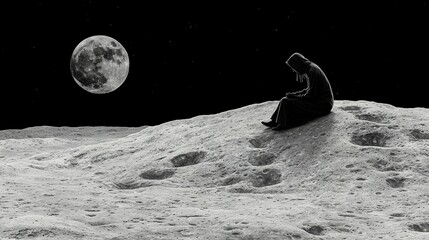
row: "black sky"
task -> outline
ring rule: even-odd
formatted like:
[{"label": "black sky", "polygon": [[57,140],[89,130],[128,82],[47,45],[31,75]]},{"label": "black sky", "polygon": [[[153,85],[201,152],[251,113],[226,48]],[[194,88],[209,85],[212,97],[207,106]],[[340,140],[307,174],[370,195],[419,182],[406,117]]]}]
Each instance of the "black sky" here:
[{"label": "black sky", "polygon": [[[204,114],[211,114],[255,103],[279,99],[287,92],[301,87],[294,82],[294,75],[284,63],[292,53],[299,52],[319,65],[327,74],[338,100],[367,100],[387,103],[402,107],[429,107],[429,101],[426,89],[429,49],[429,1],[388,1],[375,3],[358,1],[343,3],[333,2],[327,3],[303,1],[285,1],[281,4],[269,4],[262,1],[258,4],[211,1],[202,1],[198,4],[159,2],[155,5],[139,1],[35,1],[3,4],[3,13],[0,17],[1,31],[0,50],[2,119],[0,129],[21,128],[41,125],[62,126],[137,126],[158,124],[167,121]],[[116,39],[125,47],[130,57],[130,72],[124,84],[114,92],[104,95],[94,95],[86,92],[75,83],[70,73],[69,64],[72,52],[80,41],[92,35],[107,35]]]}]

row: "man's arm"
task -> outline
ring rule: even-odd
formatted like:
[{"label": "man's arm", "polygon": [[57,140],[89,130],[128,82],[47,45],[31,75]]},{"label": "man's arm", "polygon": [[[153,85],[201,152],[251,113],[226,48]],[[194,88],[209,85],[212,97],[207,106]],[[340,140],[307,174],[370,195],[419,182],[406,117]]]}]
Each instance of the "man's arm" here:
[{"label": "man's arm", "polygon": [[306,89],[302,89],[304,90],[298,92],[288,93],[286,95],[287,98],[301,98],[306,97],[307,93],[308,95],[309,90],[307,87]]},{"label": "man's arm", "polygon": [[299,91],[286,93],[286,97],[292,97],[299,98],[303,97],[307,95],[310,89],[310,81],[308,76],[307,75],[306,81],[307,87]]},{"label": "man's arm", "polygon": [[289,97],[301,97],[307,93],[307,88],[305,89],[303,89],[299,91],[294,92],[290,92],[286,93],[286,96]]}]

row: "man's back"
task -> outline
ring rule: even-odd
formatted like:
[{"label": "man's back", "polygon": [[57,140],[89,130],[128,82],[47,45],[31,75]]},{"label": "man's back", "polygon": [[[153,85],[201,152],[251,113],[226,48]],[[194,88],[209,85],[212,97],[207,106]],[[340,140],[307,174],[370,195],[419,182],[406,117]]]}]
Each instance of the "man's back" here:
[{"label": "man's back", "polygon": [[334,100],[332,89],[330,84],[325,74],[321,68],[316,64],[312,62],[310,65],[309,75],[308,73],[310,84],[310,88],[308,94],[307,94],[310,99],[319,102],[323,106],[327,107],[332,108]]}]

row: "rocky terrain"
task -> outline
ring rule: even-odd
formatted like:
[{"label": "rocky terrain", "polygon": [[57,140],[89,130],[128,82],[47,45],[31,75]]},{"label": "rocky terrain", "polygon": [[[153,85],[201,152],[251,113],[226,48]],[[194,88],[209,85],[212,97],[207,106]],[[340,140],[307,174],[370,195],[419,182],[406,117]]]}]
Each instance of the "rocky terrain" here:
[{"label": "rocky terrain", "polygon": [[337,101],[331,114],[287,131],[273,132],[259,123],[267,119],[275,109],[277,101],[251,105],[221,113],[168,122],[160,125],[137,128],[111,127],[35,127],[19,130],[4,130],[0,132],[0,239],[102,239],[111,240],[134,239],[300,239],[409,239],[418,240],[429,239],[429,108],[398,108],[390,105],[364,101]]}]

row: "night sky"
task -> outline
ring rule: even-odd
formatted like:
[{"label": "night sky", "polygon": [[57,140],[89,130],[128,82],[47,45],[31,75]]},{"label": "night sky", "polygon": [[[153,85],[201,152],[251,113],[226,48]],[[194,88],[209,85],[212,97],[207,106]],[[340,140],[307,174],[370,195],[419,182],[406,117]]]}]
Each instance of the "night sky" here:
[{"label": "night sky", "polygon": [[[373,1],[349,1],[325,3],[321,1],[285,1],[281,4],[269,4],[262,1],[258,4],[234,1],[202,1],[198,4],[161,2],[149,4],[144,1],[43,1],[2,3],[0,51],[1,57],[1,122],[0,129],[22,128],[41,125],[58,126],[133,126],[154,125],[173,120],[187,118],[203,114],[212,114],[256,103],[280,99],[286,92],[305,87],[296,83],[294,74],[284,63],[292,53],[299,52],[320,66],[330,80],[336,100],[366,100],[387,103],[400,107],[429,107],[429,97],[427,93],[429,65],[429,1],[386,1],[375,6]],[[71,53],[80,41],[94,35],[105,35],[115,38],[125,47],[130,57],[130,72],[124,84],[114,92],[102,96],[86,92],[75,83],[70,72]]]}]

